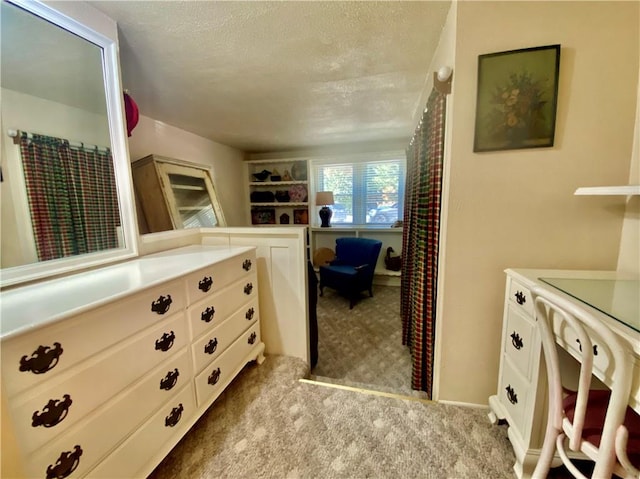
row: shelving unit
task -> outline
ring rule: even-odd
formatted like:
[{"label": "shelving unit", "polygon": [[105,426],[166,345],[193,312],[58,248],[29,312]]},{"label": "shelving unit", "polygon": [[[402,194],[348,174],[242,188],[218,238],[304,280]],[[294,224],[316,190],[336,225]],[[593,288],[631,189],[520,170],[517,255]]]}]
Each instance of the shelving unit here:
[{"label": "shelving unit", "polygon": [[132,163],[132,173],[139,211],[139,227],[141,233],[147,233],[194,227],[217,226],[225,226],[225,221],[214,188],[210,170],[207,166],[155,155],[150,155]]},{"label": "shelving unit", "polygon": [[[306,159],[278,159],[274,160],[249,160],[245,162],[247,183],[247,193],[250,199],[249,222],[253,225],[291,225],[304,226],[309,224],[309,207],[310,191],[308,179],[308,163]],[[262,174],[259,179],[255,176]]]},{"label": "shelving unit", "polygon": [[588,196],[586,195],[594,196],[611,195],[609,196],[618,195],[626,196],[635,195],[640,195],[640,185],[627,185],[625,186],[611,186],[589,187],[582,187],[575,190],[574,195],[579,196]]}]

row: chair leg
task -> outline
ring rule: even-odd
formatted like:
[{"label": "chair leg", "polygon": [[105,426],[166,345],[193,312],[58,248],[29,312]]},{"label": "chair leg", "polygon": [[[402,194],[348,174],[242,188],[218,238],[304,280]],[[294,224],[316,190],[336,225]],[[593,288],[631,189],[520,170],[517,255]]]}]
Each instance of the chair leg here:
[{"label": "chair leg", "polygon": [[320,285],[319,288],[319,296],[323,296],[323,290],[324,286]]},{"label": "chair leg", "polygon": [[369,291],[368,289],[370,297],[373,297],[373,293],[372,288],[369,288]]}]

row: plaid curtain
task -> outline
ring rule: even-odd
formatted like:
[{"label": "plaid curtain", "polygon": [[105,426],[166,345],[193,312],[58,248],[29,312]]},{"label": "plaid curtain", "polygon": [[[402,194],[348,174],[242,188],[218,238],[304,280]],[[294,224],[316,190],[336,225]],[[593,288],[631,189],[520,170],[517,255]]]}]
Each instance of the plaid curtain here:
[{"label": "plaid curtain", "polygon": [[31,135],[21,132],[20,144],[26,187],[38,257],[42,261],[114,248],[118,246],[117,228],[120,224],[119,212],[111,152],[72,146],[66,140],[40,135]]},{"label": "plaid curtain", "polygon": [[427,103],[427,108],[407,150],[407,177],[405,195],[403,242],[403,251],[411,254],[402,253],[401,299],[401,315],[403,327],[403,343],[409,347],[412,355],[412,389],[426,391],[428,396],[432,398],[436,308],[436,289],[438,269],[438,249],[443,161],[446,95],[433,90]]}]

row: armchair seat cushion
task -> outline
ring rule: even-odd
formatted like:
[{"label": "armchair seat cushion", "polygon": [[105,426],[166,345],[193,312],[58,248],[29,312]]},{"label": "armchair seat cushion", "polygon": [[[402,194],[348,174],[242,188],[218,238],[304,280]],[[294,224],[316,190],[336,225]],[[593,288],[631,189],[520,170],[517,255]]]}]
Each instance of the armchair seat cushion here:
[{"label": "armchair seat cushion", "polygon": [[328,287],[347,294],[351,299],[350,307],[353,307],[357,295],[362,291],[369,291],[370,296],[373,296],[372,289],[372,284],[375,268],[382,245],[382,241],[364,238],[337,238],[336,243],[336,259],[329,264],[320,266],[320,295],[322,296],[323,288]]}]

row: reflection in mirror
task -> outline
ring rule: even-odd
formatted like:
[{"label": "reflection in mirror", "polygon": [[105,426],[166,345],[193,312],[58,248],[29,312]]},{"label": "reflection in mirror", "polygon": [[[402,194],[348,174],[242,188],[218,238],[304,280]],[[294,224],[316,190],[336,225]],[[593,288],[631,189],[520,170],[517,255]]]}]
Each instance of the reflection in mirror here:
[{"label": "reflection in mirror", "polygon": [[2,286],[13,284],[132,256],[137,253],[136,232],[131,205],[131,181],[125,144],[116,47],[114,41],[77,23],[47,6],[36,2],[17,0],[10,3],[2,0],[1,23],[2,164],[0,195]]}]

